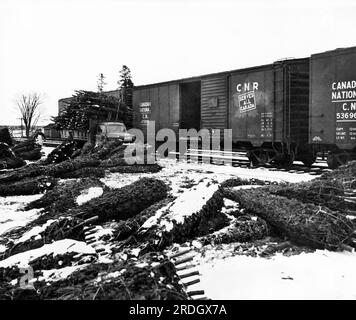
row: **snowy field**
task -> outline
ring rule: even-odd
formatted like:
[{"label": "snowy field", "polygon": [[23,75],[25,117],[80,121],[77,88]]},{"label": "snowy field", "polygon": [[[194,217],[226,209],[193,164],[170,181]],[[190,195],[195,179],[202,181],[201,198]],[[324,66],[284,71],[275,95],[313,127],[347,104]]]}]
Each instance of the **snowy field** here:
[{"label": "snowy field", "polygon": [[[203,289],[207,298],[218,299],[356,299],[356,293],[356,253],[319,250],[312,252],[303,252],[289,256],[279,253],[267,258],[234,253],[240,248],[238,243],[202,248],[197,240],[187,244],[194,253],[195,270],[199,270],[201,282],[191,287],[191,290]],[[152,177],[163,180],[171,187],[171,194],[178,198],[169,206],[172,213],[171,219],[178,221],[191,212],[196,212],[205,204],[198,199],[208,199],[216,189],[218,184],[232,177],[250,179],[254,178],[274,182],[297,182],[313,180],[316,176],[306,173],[292,173],[281,171],[273,171],[263,168],[251,169],[247,168],[180,162],[169,160],[161,160],[160,164],[164,167],[159,173],[135,174],[125,174],[117,173],[109,174],[101,180],[110,188],[119,188],[129,184],[143,177]],[[21,211],[25,204],[41,197],[41,195],[0,198],[0,252],[6,250],[5,241],[7,232],[26,225],[38,217],[40,210]],[[12,256],[0,262],[0,266],[25,265],[31,259],[45,254],[66,252],[91,253],[94,249],[85,243],[68,239],[64,239],[31,251]],[[78,268],[74,266],[44,272],[44,278],[65,277]],[[90,188],[76,199],[78,204],[84,203],[92,198],[100,196],[104,190],[100,188]],[[21,237],[13,240],[20,242],[40,232],[46,226],[37,226]],[[147,228],[160,220],[160,211],[142,227]],[[43,148],[46,156],[53,148]],[[162,224],[162,228],[168,229],[172,226]],[[101,229],[102,234],[111,231]]]},{"label": "snowy field", "polygon": [[201,275],[201,283],[191,287],[192,290],[203,288],[207,297],[214,299],[240,300],[252,299],[356,299],[356,275],[354,271],[356,267],[356,252],[333,252],[325,250],[318,250],[312,253],[301,253],[297,255],[287,256],[278,253],[270,258],[253,257],[240,255],[236,256],[225,257],[226,252],[218,252],[212,248],[204,257],[197,255],[194,261]]}]

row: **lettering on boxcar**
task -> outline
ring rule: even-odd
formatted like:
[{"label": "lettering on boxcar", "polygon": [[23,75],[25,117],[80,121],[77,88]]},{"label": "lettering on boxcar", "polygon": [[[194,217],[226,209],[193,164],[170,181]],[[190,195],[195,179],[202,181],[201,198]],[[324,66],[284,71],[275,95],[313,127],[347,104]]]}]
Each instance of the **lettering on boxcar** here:
[{"label": "lettering on boxcar", "polygon": [[151,102],[141,102],[140,105],[141,123],[141,125],[147,125],[147,124],[149,120],[149,115],[151,111]]},{"label": "lettering on boxcar", "polygon": [[245,93],[238,96],[239,110],[240,113],[243,113],[256,109],[256,102],[254,90],[249,92]]},{"label": "lettering on boxcar", "polygon": [[243,83],[238,83],[236,86],[237,94],[234,95],[235,103],[236,107],[238,107],[238,117],[241,116],[246,113],[254,110],[257,108],[256,103],[256,98],[255,91],[257,91],[259,87],[259,83],[257,82],[247,82]]},{"label": "lettering on boxcar", "polygon": [[335,112],[336,128],[335,137],[337,142],[345,144],[355,140],[355,136],[354,133],[356,129],[356,80],[348,80],[346,81],[336,81],[331,83],[331,101],[335,108]]},{"label": "lettering on boxcar", "polygon": [[261,138],[272,138],[273,136],[273,116],[272,112],[264,112],[266,113],[261,113]]},{"label": "lettering on boxcar", "polygon": [[246,83],[240,83],[236,85],[237,92],[242,92],[253,91],[257,91],[259,86],[258,82],[248,82]]}]

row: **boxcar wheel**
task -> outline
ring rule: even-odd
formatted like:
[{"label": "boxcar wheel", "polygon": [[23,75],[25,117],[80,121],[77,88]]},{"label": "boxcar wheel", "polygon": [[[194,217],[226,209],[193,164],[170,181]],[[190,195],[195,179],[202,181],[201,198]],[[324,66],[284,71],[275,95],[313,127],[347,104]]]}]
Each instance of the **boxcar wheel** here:
[{"label": "boxcar wheel", "polygon": [[302,161],[305,166],[309,167],[315,162],[317,157],[316,156],[316,155],[311,154],[307,154],[302,160]]}]

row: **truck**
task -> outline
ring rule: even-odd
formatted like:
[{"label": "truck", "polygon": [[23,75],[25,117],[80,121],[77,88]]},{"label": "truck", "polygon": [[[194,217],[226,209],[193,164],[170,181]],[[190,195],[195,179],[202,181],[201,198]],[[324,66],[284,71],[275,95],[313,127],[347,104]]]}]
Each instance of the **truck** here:
[{"label": "truck", "polygon": [[92,140],[94,138],[95,141],[99,141],[104,138],[111,140],[116,139],[120,139],[127,143],[135,142],[135,136],[127,132],[125,124],[121,122],[115,121],[102,121],[91,127],[94,128],[86,131],[80,130],[62,129],[60,132],[62,139],[68,139],[71,134],[74,140],[84,142]]}]

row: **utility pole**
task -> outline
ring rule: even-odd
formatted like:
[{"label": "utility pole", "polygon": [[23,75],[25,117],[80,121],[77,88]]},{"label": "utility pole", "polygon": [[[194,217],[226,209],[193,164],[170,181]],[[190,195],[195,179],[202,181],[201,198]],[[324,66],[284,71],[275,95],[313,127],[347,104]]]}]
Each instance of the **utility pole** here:
[{"label": "utility pole", "polygon": [[20,128],[21,130],[21,138],[23,138],[23,118],[22,117],[20,118],[16,118],[19,119],[21,122]]}]

